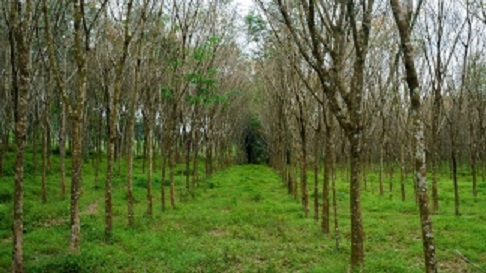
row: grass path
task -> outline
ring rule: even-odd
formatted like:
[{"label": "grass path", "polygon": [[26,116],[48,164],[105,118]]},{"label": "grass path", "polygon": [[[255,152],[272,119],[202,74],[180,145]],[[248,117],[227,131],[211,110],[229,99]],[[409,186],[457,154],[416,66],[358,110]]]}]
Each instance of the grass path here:
[{"label": "grass path", "polygon": [[[315,232],[319,231],[310,219],[304,219],[300,205],[288,196],[274,172],[263,166],[236,166],[217,174],[207,182],[206,188],[194,201],[184,204],[176,211],[169,212],[164,218],[166,222],[162,229],[166,234],[160,237],[161,241],[165,241],[163,251],[159,252],[161,263],[169,271],[161,270],[160,272],[310,272],[322,272],[320,265],[330,264],[326,259],[333,258],[332,267],[336,268],[336,260],[341,254],[336,255],[330,245],[332,241]],[[329,272],[335,271],[328,266]]]},{"label": "grass path", "polygon": [[[164,213],[160,209],[159,200],[160,180],[154,180],[154,217],[145,216],[146,204],[145,176],[138,168],[134,178],[134,195],[136,207],[136,226],[132,229],[126,228],[126,195],[124,187],[124,177],[116,177],[114,181],[113,211],[114,215],[114,237],[112,245],[103,243],[104,226],[103,181],[95,182],[89,168],[86,173],[81,200],[82,245],[80,255],[71,255],[67,253],[69,237],[69,200],[56,195],[58,188],[56,184],[48,183],[52,199],[46,204],[41,204],[39,198],[39,187],[35,180],[26,180],[25,230],[24,247],[27,272],[64,272],[68,273],[109,272],[159,273],[224,272],[321,272],[335,273],[348,272],[349,252],[349,229],[348,186],[345,181],[338,181],[338,205],[342,244],[342,249],[337,251],[331,238],[322,234],[319,227],[311,217],[305,219],[300,203],[289,196],[275,172],[268,167],[252,165],[234,166],[217,173],[203,184],[184,202],[179,201],[176,209],[168,208]],[[366,272],[409,273],[423,272],[422,257],[422,247],[416,206],[413,199],[402,202],[396,198],[381,197],[365,189],[362,194],[365,237],[365,260]],[[454,217],[450,203],[453,199],[448,181],[444,179],[442,200],[443,214],[434,216],[434,223],[440,272],[462,272],[481,273],[486,271],[486,220],[483,208],[486,204],[486,198],[482,196],[475,201],[463,194],[463,216]],[[11,206],[8,202],[0,203],[0,273],[10,272],[11,233],[9,229],[11,218]],[[1,196],[10,196],[11,187],[6,183],[1,183],[0,191]],[[183,186],[183,176],[177,176],[177,185]],[[48,181],[58,181],[58,174],[53,174]],[[466,190],[468,180],[464,180],[460,186]]]}]

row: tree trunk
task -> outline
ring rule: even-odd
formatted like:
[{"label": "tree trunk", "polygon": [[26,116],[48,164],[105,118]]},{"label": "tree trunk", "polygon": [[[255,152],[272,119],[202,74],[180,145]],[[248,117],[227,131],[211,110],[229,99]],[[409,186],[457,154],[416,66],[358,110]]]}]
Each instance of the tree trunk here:
[{"label": "tree trunk", "polygon": [[83,11],[80,2],[74,2],[73,8],[74,20],[74,37],[75,57],[78,70],[77,89],[77,94],[74,112],[70,113],[72,124],[72,172],[71,193],[70,216],[71,235],[70,240],[70,250],[78,253],[80,244],[80,231],[81,227],[80,223],[79,200],[81,190],[83,158],[82,151],[83,142],[82,131],[84,127],[83,122],[87,85],[87,75],[86,54],[83,41],[82,26]]},{"label": "tree trunk", "polygon": [[[147,164],[147,215],[152,216],[153,214],[153,199],[152,180],[153,164],[153,160],[152,131],[150,121],[149,123],[147,135],[147,146],[146,144],[147,150],[148,161]],[[151,117],[151,114],[148,115]]]},{"label": "tree trunk", "polygon": [[319,142],[319,138],[318,131],[316,131],[315,140],[315,152],[314,173],[314,219],[315,223],[318,223],[319,217],[319,197],[318,184],[319,176],[318,178],[319,170],[319,163],[320,155]]},{"label": "tree trunk", "polygon": [[[30,54],[31,46],[30,42],[24,33],[23,27],[29,26],[29,19],[30,14],[27,14],[24,19],[17,17],[21,13],[22,3],[11,2],[10,13],[10,22],[9,37],[11,57],[13,100],[15,120],[14,132],[15,134],[16,154],[15,167],[14,190],[13,213],[13,240],[12,263],[12,272],[17,273],[24,273],[23,258],[23,250],[24,214],[23,210],[24,206],[24,165],[25,145],[27,132],[29,96],[31,89],[31,56]],[[31,1],[26,1],[27,9],[31,8]]]},{"label": "tree trunk", "polygon": [[401,10],[399,0],[390,0],[390,2],[397,27],[399,32],[401,43],[401,49],[403,53],[407,84],[408,84],[411,103],[411,116],[414,127],[414,139],[415,148],[414,152],[415,158],[415,178],[416,182],[421,224],[424,255],[425,261],[425,268],[427,273],[436,273],[437,269],[434,238],[432,224],[432,220],[429,213],[428,194],[428,187],[426,179],[426,155],[422,117],[420,90],[419,82],[415,66],[413,48],[411,41],[409,20],[406,19],[411,17],[412,7],[408,6],[408,11],[407,18]]},{"label": "tree trunk", "polygon": [[332,184],[333,206],[334,228],[334,233],[336,248],[338,251],[340,248],[340,239],[339,224],[338,213],[337,202],[337,198],[336,193],[337,195],[336,186],[336,177],[335,160],[334,149],[334,145],[332,145],[331,148],[331,159],[329,163],[329,171],[331,172],[332,176]]},{"label": "tree trunk", "polygon": [[[454,191],[454,195],[455,213],[456,216],[460,216],[460,201],[458,185],[457,174],[457,160],[458,154],[455,141],[455,137],[452,132],[451,134],[452,142],[451,147],[452,173]],[[451,130],[453,130],[452,127]]]},{"label": "tree trunk", "polygon": [[60,184],[60,185],[62,197],[64,200],[66,196],[66,173],[65,168],[66,146],[66,109],[65,105],[61,100],[60,105],[60,117],[59,140],[59,145],[60,157],[59,161],[60,167],[59,165],[61,179]]},{"label": "tree trunk", "polygon": [[405,162],[405,158],[404,145],[402,142],[400,145],[400,176],[401,196],[401,200],[404,201],[406,200],[405,179],[406,181],[406,172],[405,168],[406,168]]},{"label": "tree trunk", "polygon": [[47,203],[46,183],[47,167],[47,153],[48,153],[47,149],[48,143],[47,120],[48,118],[46,113],[44,117],[42,137],[42,168],[41,189],[41,195],[42,203]]},{"label": "tree trunk", "polygon": [[163,151],[161,152],[162,156],[161,176],[161,210],[165,212],[166,206],[165,193],[166,175],[167,161],[168,153],[164,153]]},{"label": "tree trunk", "polygon": [[332,173],[332,167],[334,158],[334,154],[333,132],[334,128],[331,120],[328,124],[325,120],[326,126],[325,151],[324,168],[323,193],[322,191],[323,201],[322,216],[321,229],[323,233],[328,234],[330,233],[330,226],[329,222],[330,222],[329,190],[330,181]]},{"label": "tree trunk", "polygon": [[361,132],[357,130],[350,138],[351,149],[350,154],[351,159],[350,168],[351,175],[350,192],[351,227],[351,265],[354,267],[359,267],[363,264],[364,260],[363,231],[363,227],[360,200],[360,160],[361,143],[360,145]]},{"label": "tree trunk", "polygon": [[385,144],[386,146],[385,139],[385,118],[383,112],[382,115],[382,130],[380,148],[380,160],[379,179],[379,188],[380,196],[383,196],[384,194],[383,176],[384,168],[384,164]]}]

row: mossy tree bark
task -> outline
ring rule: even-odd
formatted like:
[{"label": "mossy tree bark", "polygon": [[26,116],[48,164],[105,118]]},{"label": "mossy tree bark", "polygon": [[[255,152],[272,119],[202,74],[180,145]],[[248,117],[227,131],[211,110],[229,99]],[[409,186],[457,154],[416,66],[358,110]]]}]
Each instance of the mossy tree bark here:
[{"label": "mossy tree bark", "polygon": [[422,115],[420,91],[420,87],[414,61],[413,48],[411,41],[409,19],[412,11],[412,7],[408,5],[408,16],[405,15],[398,0],[390,0],[393,13],[400,37],[401,46],[406,74],[406,79],[409,89],[409,94],[411,102],[411,117],[414,127],[414,141],[415,147],[414,151],[415,159],[415,179],[417,187],[417,191],[419,207],[423,246],[425,262],[425,268],[427,273],[433,273],[437,272],[437,264],[435,254],[435,247],[431,216],[429,212],[428,191],[428,187],[426,179],[426,165],[424,131],[424,127],[422,119]]}]

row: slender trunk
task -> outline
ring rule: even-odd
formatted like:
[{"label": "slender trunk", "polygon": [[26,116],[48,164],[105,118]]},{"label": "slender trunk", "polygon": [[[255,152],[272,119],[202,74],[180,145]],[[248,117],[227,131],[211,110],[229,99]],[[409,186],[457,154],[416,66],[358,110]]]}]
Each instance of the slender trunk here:
[{"label": "slender trunk", "polygon": [[350,155],[350,170],[351,174],[350,195],[351,231],[351,264],[357,267],[361,266],[364,261],[363,229],[360,196],[360,169],[361,167],[360,160],[361,143],[360,145],[361,133],[362,132],[358,131],[353,133],[350,139],[351,148]]},{"label": "slender trunk", "polygon": [[476,198],[478,194],[477,185],[477,179],[476,160],[476,156],[475,151],[471,151],[471,153],[470,158],[471,156],[470,163],[472,179],[472,189],[473,197]]},{"label": "slender trunk", "polygon": [[337,198],[336,193],[337,195],[336,186],[336,173],[335,164],[334,147],[332,147],[331,151],[332,155],[331,159],[332,159],[329,165],[329,170],[332,174],[332,184],[333,206],[334,228],[334,233],[336,248],[338,251],[340,248],[340,239],[339,224],[338,213],[337,202]]},{"label": "slender trunk", "polygon": [[5,145],[4,140],[5,139],[4,135],[7,132],[2,132],[3,134],[0,134],[0,180],[3,176],[3,163],[4,157],[5,157],[7,153],[7,149],[5,149]]},{"label": "slender trunk", "polygon": [[82,28],[82,22],[83,12],[79,2],[74,2],[73,8],[74,18],[74,27],[75,57],[78,70],[77,94],[74,112],[70,114],[72,122],[72,172],[71,193],[70,216],[71,235],[70,242],[70,250],[78,253],[80,244],[80,231],[81,227],[80,223],[79,200],[81,191],[82,173],[83,157],[82,153],[83,139],[82,134],[84,113],[87,85],[87,76],[86,53],[84,47]]},{"label": "slender trunk", "polygon": [[330,125],[326,125],[325,152],[324,170],[323,193],[323,201],[322,216],[321,229],[324,234],[329,234],[330,230],[329,221],[330,223],[329,211],[330,213],[329,204],[329,186],[332,173],[332,167],[334,155],[333,132],[333,124],[328,124]]},{"label": "slender trunk", "polygon": [[165,211],[166,207],[165,192],[166,176],[167,160],[168,154],[163,152],[161,152],[162,156],[161,177],[161,210],[164,211]]},{"label": "slender trunk", "polygon": [[190,190],[190,177],[191,177],[190,173],[190,169],[191,157],[190,158],[191,150],[191,140],[189,132],[186,131],[185,138],[186,136],[185,143],[185,148],[186,152],[185,157],[185,177],[186,191],[189,192]]},{"label": "slender trunk", "polygon": [[457,174],[457,153],[455,140],[454,139],[452,145],[451,149],[452,149],[451,155],[452,163],[452,174],[453,180],[454,194],[455,214],[456,216],[460,216],[460,201],[458,185]]},{"label": "slender trunk", "polygon": [[401,196],[401,200],[404,201],[406,200],[405,179],[406,181],[406,172],[405,168],[406,168],[405,164],[404,145],[402,142],[400,145],[400,176]]},{"label": "slender trunk", "polygon": [[393,197],[393,186],[394,172],[394,168],[393,164],[394,160],[394,156],[392,155],[388,155],[387,157],[389,161],[389,195],[390,193],[389,198],[392,199]]},{"label": "slender trunk", "polygon": [[[142,165],[142,171],[144,174],[146,169],[147,153],[147,129],[147,124],[145,116],[144,115],[143,122],[143,146]],[[141,112],[144,113],[144,111]]]},{"label": "slender trunk", "polygon": [[83,162],[82,157],[82,138],[81,133],[82,123],[80,119],[74,118],[72,120],[72,170],[71,193],[70,216],[71,233],[70,246],[71,250],[76,251],[78,250],[80,242],[80,227],[79,200],[81,189],[80,191],[82,176],[82,166]]},{"label": "slender trunk", "polygon": [[409,94],[411,102],[411,117],[413,122],[415,149],[414,148],[415,162],[415,178],[416,182],[419,207],[423,246],[426,273],[437,273],[437,266],[435,254],[435,247],[432,220],[429,213],[428,192],[428,187],[426,177],[426,155],[422,117],[420,90],[420,86],[415,66],[413,48],[411,41],[410,25],[407,19],[411,17],[412,7],[408,7],[407,17],[402,11],[399,0],[390,0],[391,5],[395,21],[399,32],[401,43],[401,49],[403,53],[404,64],[406,72],[406,78],[409,89]]},{"label": "slender trunk", "polygon": [[65,105],[62,101],[60,107],[60,119],[59,138],[60,164],[60,179],[61,179],[60,183],[62,198],[65,199],[66,195],[66,173],[65,168],[66,146],[66,109]]},{"label": "slender trunk", "polygon": [[175,166],[174,161],[174,149],[173,147],[169,147],[168,161],[169,169],[170,189],[170,195],[171,207],[174,208],[175,208],[175,202],[176,204],[175,195],[175,186],[174,175],[175,169],[174,171]]},{"label": "slender trunk", "polygon": [[42,139],[42,168],[41,189],[41,195],[42,203],[47,203],[46,183],[47,167],[47,153],[48,153],[47,149],[48,143],[47,145],[48,140],[47,129],[47,118],[48,120],[47,113],[44,116]]},{"label": "slender trunk", "polygon": [[319,199],[318,183],[319,177],[318,178],[319,170],[319,160],[320,156],[319,147],[319,136],[316,134],[319,132],[316,132],[315,141],[315,152],[314,173],[314,219],[315,223],[318,223],[319,217],[319,203],[318,199]]},{"label": "slender trunk", "polygon": [[15,142],[17,150],[15,164],[14,194],[13,209],[13,240],[12,263],[12,272],[17,273],[24,273],[23,258],[23,250],[24,214],[23,210],[24,206],[24,165],[25,145],[27,132],[29,95],[31,91],[31,54],[30,56],[31,45],[22,29],[29,25],[29,12],[32,7],[31,1],[26,1],[27,14],[25,19],[18,18],[18,15],[21,11],[23,4],[14,2],[11,3],[10,12],[10,21],[9,38],[11,54],[11,64],[12,72],[19,72],[12,75],[12,87],[15,122],[14,133],[15,131]]},{"label": "slender trunk", "polygon": [[129,117],[127,121],[127,148],[128,152],[127,157],[127,180],[126,184],[127,196],[127,213],[128,227],[134,227],[134,211],[133,188],[133,168],[134,148],[133,150],[134,139],[133,134],[134,136],[135,113],[138,96],[137,88],[134,88],[132,95],[130,107],[130,112]]},{"label": "slender trunk", "polygon": [[198,186],[198,176],[199,172],[198,168],[199,144],[199,137],[198,128],[196,128],[194,140],[194,144],[193,146],[194,152],[192,176],[192,187],[195,188]]},{"label": "slender trunk", "polygon": [[33,152],[32,154],[33,170],[34,178],[36,178],[38,166],[37,159],[38,147],[38,143],[37,138],[38,138],[37,134],[37,130],[36,126],[38,119],[39,118],[33,118],[37,121],[32,124],[32,148]]},{"label": "slender trunk", "polygon": [[307,157],[306,140],[305,133],[302,139],[302,156],[300,164],[300,174],[301,180],[300,182],[301,186],[302,204],[304,208],[304,212],[306,217],[308,217],[309,213],[309,205],[307,185]]},{"label": "slender trunk", "polygon": [[[153,204],[152,175],[153,165],[152,136],[151,121],[150,121],[147,134],[147,146],[146,144],[147,150],[148,161],[147,164],[147,215],[152,216],[153,214]],[[148,115],[151,116],[151,114]]]},{"label": "slender trunk", "polygon": [[98,133],[97,136],[98,140],[97,157],[97,163],[95,166],[95,183],[98,184],[99,175],[100,167],[102,160],[102,149],[103,143],[102,139],[103,119],[103,111],[100,111],[99,114],[97,128]]},{"label": "slender trunk", "polygon": [[287,166],[286,171],[287,169],[287,190],[289,195],[292,195],[293,189],[293,183],[294,183],[292,178],[292,166],[293,162],[292,157],[292,153],[290,149],[287,155],[288,161],[287,163],[286,161]]},{"label": "slender trunk", "polygon": [[194,128],[193,150],[193,154],[192,181],[192,187],[195,188],[198,186],[198,167],[199,145],[199,132],[200,128],[199,115],[199,105],[195,103],[194,110],[194,117],[195,121],[193,122]]},{"label": "slender trunk", "polygon": [[385,144],[386,146],[385,139],[385,118],[383,113],[382,116],[382,130],[380,148],[380,160],[379,179],[379,188],[380,196],[383,196],[384,194],[383,176],[384,168],[384,162]]},{"label": "slender trunk", "polygon": [[114,167],[115,153],[116,132],[117,107],[114,96],[115,94],[111,93],[108,98],[109,102],[109,113],[107,122],[108,126],[108,136],[107,159],[107,164],[105,184],[105,237],[104,239],[108,244],[111,240],[112,236],[112,183]]}]

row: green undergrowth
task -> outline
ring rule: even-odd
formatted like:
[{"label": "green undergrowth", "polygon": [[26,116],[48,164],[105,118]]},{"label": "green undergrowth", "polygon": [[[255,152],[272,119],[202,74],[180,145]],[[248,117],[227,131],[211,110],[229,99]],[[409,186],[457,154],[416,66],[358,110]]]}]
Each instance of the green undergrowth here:
[{"label": "green undergrowth", "polygon": [[[125,175],[116,175],[114,181],[114,235],[111,244],[104,243],[104,165],[100,167],[101,174],[96,181],[93,164],[86,162],[81,201],[82,243],[80,254],[68,254],[69,231],[69,198],[63,199],[59,189],[59,173],[51,171],[48,177],[48,203],[40,203],[40,175],[27,174],[25,185],[25,216],[24,247],[27,272],[284,272],[348,272],[350,235],[348,184],[338,176],[338,209],[340,228],[341,249],[336,249],[334,238],[321,233],[319,224],[314,224],[312,206],[310,216],[306,218],[299,202],[288,195],[277,174],[266,166],[252,165],[234,166],[219,172],[202,182],[196,190],[189,193],[183,191],[185,181],[182,169],[176,172],[177,194],[177,206],[173,209],[167,194],[167,209],[163,213],[160,208],[160,168],[156,172],[154,180],[154,216],[146,216],[146,176],[141,169],[141,161],[136,161],[134,177],[134,194],[136,209],[136,223],[133,229],[126,228],[126,193],[124,189]],[[365,272],[423,272],[422,247],[418,213],[410,183],[407,179],[407,201],[401,202],[398,180],[394,181],[394,192],[378,196],[376,175],[370,173],[366,190],[362,194],[363,218],[365,234]],[[447,176],[440,176],[440,213],[433,216],[440,272],[486,272],[486,216],[484,212],[486,189],[483,181],[479,186],[479,196],[475,199],[471,196],[469,179],[466,175],[460,179],[461,217],[454,216],[454,204],[452,184]],[[0,180],[0,272],[11,272],[11,252],[12,194],[13,176],[7,175]],[[310,174],[309,188],[313,190],[313,181]],[[168,194],[168,183],[163,181]],[[58,162],[54,156],[53,167]],[[122,164],[121,173],[127,168]]]}]

